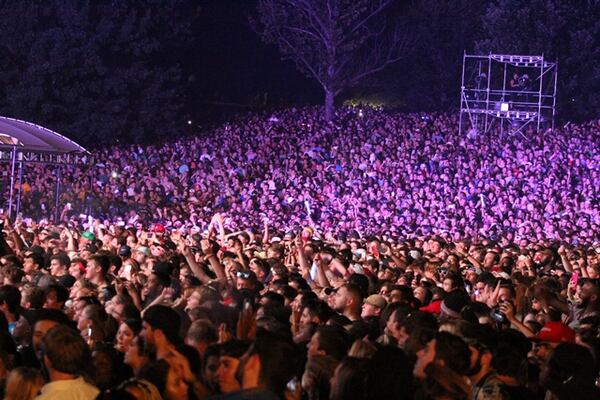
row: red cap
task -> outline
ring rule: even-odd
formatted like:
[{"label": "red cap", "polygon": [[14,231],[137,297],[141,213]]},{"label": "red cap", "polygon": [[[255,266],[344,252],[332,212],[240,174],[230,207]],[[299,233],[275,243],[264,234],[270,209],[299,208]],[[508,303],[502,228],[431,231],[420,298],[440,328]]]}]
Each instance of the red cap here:
[{"label": "red cap", "polygon": [[550,342],[554,343],[569,342],[575,342],[575,331],[566,325],[559,321],[551,321],[546,323],[536,337],[538,340]]},{"label": "red cap", "polygon": [[436,314],[440,314],[441,312],[441,308],[442,302],[441,300],[437,300],[432,302],[428,305],[422,307],[418,310],[431,313]]},{"label": "red cap", "polygon": [[163,224],[158,223],[154,225],[153,230],[154,233],[165,233],[166,231],[166,230]]}]

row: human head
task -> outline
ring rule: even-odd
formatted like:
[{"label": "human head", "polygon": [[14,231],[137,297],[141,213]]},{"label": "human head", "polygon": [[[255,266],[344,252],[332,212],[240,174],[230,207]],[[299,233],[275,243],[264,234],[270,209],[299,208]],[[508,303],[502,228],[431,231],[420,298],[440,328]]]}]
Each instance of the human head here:
[{"label": "human head", "polygon": [[37,273],[44,265],[44,258],[40,254],[31,252],[24,257],[23,270],[25,274],[31,276]]},{"label": "human head", "polygon": [[362,359],[351,357],[347,357],[336,367],[331,383],[331,389],[330,400],[360,400],[365,397],[367,380],[367,368],[368,362],[366,359]]},{"label": "human head", "polygon": [[27,283],[22,289],[22,294],[21,307],[28,309],[41,309],[44,305],[46,300],[46,296],[45,291],[41,287],[32,285]]},{"label": "human head", "polygon": [[142,288],[141,293],[142,299],[147,302],[154,300],[168,285],[169,281],[165,278],[159,273],[153,272],[149,274],[148,278]]},{"label": "human head", "polygon": [[348,334],[343,328],[333,325],[326,325],[324,326],[319,326],[308,344],[308,355],[329,355],[340,361],[345,356],[351,344]]},{"label": "human head", "polygon": [[4,399],[19,400],[21,399],[26,400],[35,398],[44,383],[43,377],[39,370],[27,367],[18,367],[9,372],[6,382],[6,387],[4,395]]},{"label": "human head", "polygon": [[180,318],[176,311],[169,307],[161,305],[155,305],[150,307],[144,312],[141,335],[149,346],[155,346],[171,344],[180,344],[179,332],[181,323]]},{"label": "human head", "polygon": [[425,347],[417,352],[417,361],[414,367],[414,376],[418,379],[424,379],[426,376],[426,367],[431,363],[435,363],[441,366],[447,367],[459,374],[464,375],[469,367],[471,351],[465,342],[459,337],[446,332],[438,332],[434,339],[429,341]]},{"label": "human head", "polygon": [[44,363],[49,371],[57,371],[66,374],[77,376],[83,374],[92,364],[90,349],[78,332],[64,325],[58,325],[48,331],[42,342],[42,349],[44,357]]},{"label": "human head", "polygon": [[160,393],[163,399],[168,400],[179,400],[188,398],[188,385],[175,367],[170,365],[165,359],[153,361],[143,367],[138,377],[154,384]]},{"label": "human head", "polygon": [[324,323],[328,320],[331,315],[331,310],[327,303],[321,300],[315,299],[310,299],[304,302],[301,310],[300,323],[301,327],[302,326],[312,323],[320,324]]},{"label": "human head", "polygon": [[60,254],[53,255],[50,259],[50,273],[55,276],[61,275],[67,272],[71,262],[68,256],[64,253],[58,253]]},{"label": "human head", "polygon": [[116,335],[115,342],[115,349],[121,352],[125,352],[131,344],[136,336],[140,333],[141,329],[141,321],[136,319],[127,319],[120,324]]},{"label": "human head", "polygon": [[241,359],[248,349],[249,343],[237,340],[230,340],[220,345],[219,360],[218,366],[216,372],[215,372],[219,390],[222,393],[229,393],[237,391],[241,389],[242,382],[240,382],[236,374],[240,365]]},{"label": "human head", "polygon": [[236,275],[236,287],[238,290],[247,289],[245,290],[255,291],[258,284],[258,280],[256,275],[253,271],[249,270],[243,271],[238,271]]},{"label": "human head", "polygon": [[383,296],[378,294],[373,294],[366,299],[362,306],[361,318],[371,317],[379,317],[384,308],[387,306],[387,302]]},{"label": "human head", "polygon": [[46,287],[45,292],[46,294],[44,308],[49,309],[62,310],[65,304],[69,297],[69,293],[67,289],[63,286],[58,284],[54,284]]},{"label": "human head", "polygon": [[283,397],[287,384],[298,370],[300,361],[298,350],[292,341],[285,339],[274,333],[261,329],[257,333],[255,340],[242,360],[242,387],[250,389],[261,387],[274,393],[276,396]]},{"label": "human head", "polygon": [[218,338],[218,333],[216,328],[213,323],[206,319],[198,319],[192,323],[187,333],[185,340],[186,344],[195,348],[199,353],[201,357],[202,357],[207,347],[217,342]]},{"label": "human head", "polygon": [[40,356],[43,340],[48,331],[49,331],[56,326],[61,325],[69,326],[72,322],[62,311],[50,309],[44,309],[36,312],[33,324],[32,345],[36,355]]},{"label": "human head", "polygon": [[94,254],[87,258],[86,272],[85,276],[87,280],[94,281],[101,280],[105,279],[110,267],[110,260],[107,256],[98,254]]},{"label": "human head", "polygon": [[556,347],[542,368],[540,375],[540,383],[560,399],[572,398],[574,399],[593,398],[589,395],[598,391],[595,387],[595,374],[594,361],[592,355],[588,349],[582,346],[571,343],[562,343]]},{"label": "human head", "polygon": [[20,306],[21,300],[21,294],[19,290],[15,287],[11,285],[2,285],[0,288],[0,310],[5,313],[9,313],[13,314],[17,312],[18,307]]},{"label": "human head", "polygon": [[334,304],[333,306],[334,310],[344,314],[349,312],[359,314],[362,306],[362,293],[358,286],[351,284],[347,284],[340,287],[336,292],[334,296]]},{"label": "human head", "polygon": [[220,349],[221,345],[217,344],[214,344],[207,347],[204,353],[203,358],[203,365],[202,374],[203,380],[207,386],[210,390],[216,392],[218,389],[218,384],[217,371],[219,367],[220,355]]}]

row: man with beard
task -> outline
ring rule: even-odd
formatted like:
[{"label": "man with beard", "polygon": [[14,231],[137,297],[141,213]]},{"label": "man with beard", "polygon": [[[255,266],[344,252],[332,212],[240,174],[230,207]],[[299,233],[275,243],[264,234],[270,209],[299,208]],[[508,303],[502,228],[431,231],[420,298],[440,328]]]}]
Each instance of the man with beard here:
[{"label": "man with beard", "polygon": [[157,359],[166,358],[169,354],[177,345],[181,344],[181,339],[179,336],[180,323],[180,318],[176,311],[169,307],[161,305],[150,306],[143,314],[142,330],[140,334],[151,353],[155,353]]},{"label": "man with beard", "polygon": [[414,366],[413,373],[415,378],[420,381],[425,381],[429,376],[433,367],[447,368],[451,371],[460,376],[460,378],[466,382],[466,374],[469,368],[470,351],[468,345],[459,337],[447,332],[438,332],[435,337],[428,341],[426,345],[417,352],[417,360]]},{"label": "man with beard", "polygon": [[361,312],[363,300],[360,288],[353,284],[347,284],[340,287],[336,292],[334,296],[332,308],[352,321],[361,320]]},{"label": "man with beard", "polygon": [[493,353],[491,348],[494,341],[491,332],[480,329],[477,331],[474,330],[478,328],[473,327],[473,335],[466,335],[473,336],[466,339],[471,353],[470,365],[466,375],[468,375],[473,386],[471,399],[475,400],[498,399],[502,399],[506,398],[503,392],[503,383],[496,372],[492,367]]},{"label": "man with beard", "polygon": [[533,259],[533,263],[535,267],[536,271],[548,272],[549,266],[553,264],[554,258],[552,251],[549,249],[543,249],[537,251],[534,255]]},{"label": "man with beard", "polygon": [[577,328],[579,321],[585,318],[599,315],[600,311],[600,287],[596,280],[591,280],[585,279],[581,285],[577,287],[577,297],[579,298],[579,302],[575,302],[570,305],[571,310],[570,310],[573,321],[570,326],[573,328]]}]

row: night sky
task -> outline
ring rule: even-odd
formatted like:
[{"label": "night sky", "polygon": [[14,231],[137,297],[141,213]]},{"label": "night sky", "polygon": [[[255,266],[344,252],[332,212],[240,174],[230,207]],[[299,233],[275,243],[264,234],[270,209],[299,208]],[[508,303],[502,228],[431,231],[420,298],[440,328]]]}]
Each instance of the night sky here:
[{"label": "night sky", "polygon": [[188,66],[188,72],[196,77],[193,87],[193,95],[190,104],[202,107],[206,102],[221,101],[228,103],[247,104],[258,94],[268,93],[269,104],[303,104],[320,102],[323,96],[320,87],[313,81],[298,72],[292,61],[282,61],[276,46],[264,44],[259,36],[254,32],[249,21],[249,16],[256,11],[256,1],[244,0],[220,0],[203,2],[199,19],[193,28],[193,32],[196,36],[198,50],[183,64]]}]

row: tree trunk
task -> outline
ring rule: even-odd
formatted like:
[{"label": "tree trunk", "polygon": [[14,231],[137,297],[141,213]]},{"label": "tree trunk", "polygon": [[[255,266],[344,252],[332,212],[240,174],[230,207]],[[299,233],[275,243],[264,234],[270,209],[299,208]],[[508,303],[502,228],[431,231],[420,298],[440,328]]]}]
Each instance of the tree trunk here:
[{"label": "tree trunk", "polygon": [[331,121],[333,117],[334,109],[334,105],[335,95],[333,91],[329,89],[325,88],[325,118],[327,122]]}]

